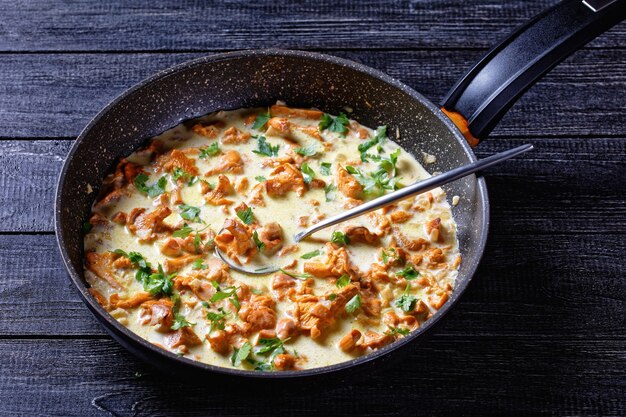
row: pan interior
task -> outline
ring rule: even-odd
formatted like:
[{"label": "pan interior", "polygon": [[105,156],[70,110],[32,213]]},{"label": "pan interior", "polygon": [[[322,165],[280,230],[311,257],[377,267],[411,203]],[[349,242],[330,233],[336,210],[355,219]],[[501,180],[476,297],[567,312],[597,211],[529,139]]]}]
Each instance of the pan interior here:
[{"label": "pan interior", "polygon": [[[312,53],[268,50],[217,55],[199,59],[163,72],[128,91],[109,105],[87,126],[73,147],[64,166],[57,191],[56,226],[62,254],[72,276],[82,293],[86,294],[82,267],[83,251],[82,227],[101,182],[117,159],[130,153],[148,139],[185,120],[223,109],[266,106],[282,100],[292,107],[316,107],[328,113],[337,114],[349,107],[353,112],[348,116],[371,128],[386,123],[390,137],[422,161],[422,152],[434,155],[437,161],[424,167],[430,172],[444,171],[473,160],[473,155],[462,138],[430,102],[404,85],[379,72],[358,64],[332,57]],[[486,233],[487,211],[484,183],[470,176],[443,187],[450,201],[455,195],[460,197],[460,203],[452,209],[457,224],[460,249],[463,258],[453,299],[465,288],[479,261]],[[448,305],[437,314],[446,312]]]}]

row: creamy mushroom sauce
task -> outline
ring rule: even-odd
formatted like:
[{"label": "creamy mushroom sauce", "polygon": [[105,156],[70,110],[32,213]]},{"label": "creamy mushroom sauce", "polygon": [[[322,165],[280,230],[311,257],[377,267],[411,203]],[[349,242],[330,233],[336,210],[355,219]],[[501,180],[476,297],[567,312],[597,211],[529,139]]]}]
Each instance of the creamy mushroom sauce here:
[{"label": "creamy mushroom sauce", "polygon": [[[383,168],[388,174],[377,177],[389,190],[430,176],[412,155],[385,136],[383,127],[376,131],[349,120],[312,110],[292,109],[279,104],[270,108],[221,111],[177,126],[152,139],[149,145],[122,159],[115,173],[108,175],[92,211],[84,240],[86,279],[95,298],[116,320],[149,342],[186,357],[217,366],[264,370],[306,369],[335,364],[373,351],[415,330],[446,302],[453,288],[460,260],[455,223],[444,192],[440,188],[317,233],[295,246],[292,235],[315,222],[384,193],[369,174]],[[272,262],[281,265],[288,274],[278,273],[254,277],[229,270],[214,254],[213,244],[219,243],[248,267]],[[240,242],[224,229],[226,222],[247,237]]]}]

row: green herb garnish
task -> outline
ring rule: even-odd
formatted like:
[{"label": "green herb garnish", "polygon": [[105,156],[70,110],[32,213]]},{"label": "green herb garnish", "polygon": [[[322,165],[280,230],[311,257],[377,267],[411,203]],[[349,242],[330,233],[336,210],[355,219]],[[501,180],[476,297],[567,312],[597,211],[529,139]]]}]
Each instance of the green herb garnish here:
[{"label": "green herb garnish", "polygon": [[409,335],[410,331],[409,329],[394,327],[389,326],[389,328],[388,332],[385,333],[389,335],[394,335],[398,334],[404,336],[405,336]]},{"label": "green herb garnish", "polygon": [[345,274],[342,274],[337,280],[335,284],[338,288],[341,288],[346,286],[347,285],[351,282],[351,278],[349,275]]},{"label": "green herb garnish", "polygon": [[202,270],[207,269],[207,266],[204,264],[202,259],[196,259],[192,264],[192,269],[197,270]]},{"label": "green herb garnish", "polygon": [[259,136],[257,139],[258,150],[253,150],[254,153],[261,155],[270,157],[277,156],[280,145],[273,146],[267,142],[265,136]]},{"label": "green herb garnish", "polygon": [[364,163],[369,155],[365,153],[372,147],[376,146],[379,153],[383,151],[382,146],[386,138],[387,126],[380,126],[377,130],[375,136],[371,139],[361,144],[359,144],[358,149],[361,155],[361,159]]},{"label": "green herb garnish", "polygon": [[352,313],[356,310],[361,307],[361,298],[360,294],[357,294],[348,301],[345,306],[345,309],[348,313]]},{"label": "green herb garnish", "polygon": [[403,294],[400,298],[395,301],[395,306],[399,308],[403,311],[407,313],[415,309],[416,304],[417,300],[414,296],[409,293],[412,285],[408,284]]},{"label": "green herb garnish", "polygon": [[318,126],[320,131],[327,129],[333,132],[339,133],[345,136],[348,130],[349,121],[346,115],[342,111],[337,117],[333,118],[331,115],[324,113],[322,117]]},{"label": "green herb garnish", "polygon": [[213,156],[219,153],[220,151],[219,144],[216,142],[209,145],[210,146],[204,148],[200,148],[199,160],[200,159],[206,159],[211,156]]},{"label": "green herb garnish", "polygon": [[264,362],[248,357],[245,361],[253,366],[254,366],[254,370],[259,371],[271,371],[275,368],[274,367],[273,363]]},{"label": "green herb garnish", "polygon": [[133,252],[127,253],[121,249],[117,249],[112,252],[114,253],[123,256],[129,259],[134,266],[138,269],[135,275],[136,280],[142,284],[144,289],[154,295],[162,293],[166,295],[172,295],[173,284],[172,279],[176,274],[166,275],[163,271],[161,264],[158,264],[158,273],[153,273],[151,265],[139,252]]},{"label": "green herb garnish", "polygon": [[255,178],[259,183],[264,182],[268,179],[266,177],[262,176],[256,176]]},{"label": "green herb garnish", "polygon": [[180,229],[177,230],[173,232],[172,236],[178,238],[186,238],[190,233],[194,231],[195,230],[186,223],[184,223],[184,226]]},{"label": "green herb garnish", "polygon": [[83,224],[83,232],[86,234],[90,232],[92,230],[93,226],[89,221],[85,221]]},{"label": "green herb garnish", "polygon": [[246,342],[239,348],[235,348],[231,357],[231,362],[233,366],[238,367],[240,366],[242,361],[246,360],[250,354],[252,349],[252,345],[248,342]]},{"label": "green herb garnish", "polygon": [[167,184],[167,180],[165,176],[160,177],[156,183],[150,186],[147,186],[146,183],[150,177],[144,173],[141,173],[135,178],[134,183],[135,187],[140,191],[147,194],[148,196],[153,198],[165,192],[165,188]]},{"label": "green herb garnish", "polygon": [[345,233],[338,231],[334,231],[331,236],[331,242],[336,244],[339,245],[346,245],[350,243],[350,239],[349,238]]},{"label": "green herb garnish", "polygon": [[198,222],[202,222],[202,221],[199,216],[200,212],[201,211],[199,207],[196,207],[185,204],[181,204],[183,205],[179,205],[179,209],[183,210],[181,211],[180,216],[184,219],[190,221]]},{"label": "green herb garnish", "polygon": [[171,327],[171,330],[178,330],[185,327],[189,327],[196,324],[194,323],[188,322],[184,316],[178,313],[174,313],[174,321]]},{"label": "green herb garnish", "polygon": [[252,210],[253,209],[249,207],[244,210],[237,210],[236,214],[237,216],[244,224],[249,225],[253,223],[255,219]]},{"label": "green herb garnish", "polygon": [[364,188],[365,193],[382,195],[387,190],[395,190],[399,188],[399,184],[398,183],[399,179],[394,177],[384,169],[382,168],[368,174],[369,175],[364,174],[358,169],[351,166],[346,166],[345,168],[347,172],[354,176],[357,180]]},{"label": "green herb garnish", "polygon": [[280,349],[284,352],[284,344],[289,338],[282,340],[276,336],[275,338],[267,339],[262,338],[258,340],[258,346],[254,350],[255,354],[266,355],[274,352],[275,350]]},{"label": "green herb garnish", "polygon": [[390,257],[392,261],[398,259],[398,255],[396,249],[392,247],[392,248],[387,249],[390,251],[388,252],[383,249],[381,253],[381,256],[384,264],[386,264],[390,261]]},{"label": "green herb garnish", "polygon": [[211,283],[217,290],[215,294],[211,297],[210,302],[214,303],[221,300],[228,299],[231,304],[238,310],[240,309],[240,304],[239,299],[237,293],[237,287],[233,286],[226,287],[222,289],[217,282],[213,281]]},{"label": "green herb garnish", "polygon": [[320,165],[320,170],[321,174],[326,176],[331,175],[331,170],[332,164],[328,162],[322,162]]},{"label": "green herb garnish", "polygon": [[253,240],[259,251],[261,251],[265,248],[265,244],[259,239],[257,231],[255,230],[252,235]]},{"label": "green herb garnish", "polygon": [[225,324],[226,318],[230,313],[225,311],[221,306],[218,310],[220,312],[215,312],[209,311],[206,317],[211,323],[209,329],[209,333],[211,333],[216,329],[221,330],[225,330]]},{"label": "green herb garnish", "polygon": [[294,153],[295,152],[301,155],[311,157],[315,156],[318,152],[317,151],[317,146],[314,144],[312,144],[307,146],[294,149]]},{"label": "green herb garnish", "polygon": [[311,258],[319,256],[322,252],[320,250],[316,250],[304,254],[299,258],[304,259],[311,259]]},{"label": "green herb garnish", "polygon": [[269,109],[268,109],[266,113],[259,113],[256,117],[254,122],[252,126],[252,128],[257,130],[261,130],[265,127],[271,116]]},{"label": "green herb garnish", "polygon": [[172,174],[172,179],[173,177],[174,181],[178,181],[178,179],[182,178],[186,179],[190,179],[191,177],[191,175],[186,172],[181,168],[180,167],[176,167],[173,171]]},{"label": "green herb garnish", "polygon": [[279,271],[287,275],[297,279],[306,279],[311,278],[311,275],[306,273],[302,274],[300,274],[292,272],[287,271],[281,268]]},{"label": "green herb garnish", "polygon": [[334,191],[336,190],[336,186],[332,184],[329,184],[324,187],[324,189],[326,202],[329,202],[334,200],[335,199],[335,195]]},{"label": "green herb garnish", "polygon": [[411,280],[415,279],[419,276],[419,272],[415,270],[413,266],[409,265],[402,270],[395,274],[398,276],[403,277],[407,280]]},{"label": "green herb garnish", "polygon": [[158,264],[158,272],[150,275],[147,280],[143,282],[144,289],[154,295],[160,294],[171,295],[172,293],[173,285],[172,278],[176,276],[176,274],[169,275],[165,274],[161,265],[162,264]]},{"label": "green herb garnish", "polygon": [[300,168],[303,175],[304,182],[309,185],[313,179],[314,179],[316,174],[313,170],[307,163],[303,163]]}]

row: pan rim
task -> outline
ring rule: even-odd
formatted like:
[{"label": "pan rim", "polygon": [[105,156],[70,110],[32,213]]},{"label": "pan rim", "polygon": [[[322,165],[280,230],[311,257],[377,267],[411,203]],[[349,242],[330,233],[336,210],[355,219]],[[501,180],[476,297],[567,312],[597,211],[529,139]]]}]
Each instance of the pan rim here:
[{"label": "pan rim", "polygon": [[[418,329],[406,337],[400,339],[378,350],[351,360],[321,367],[302,370],[271,372],[252,371],[221,367],[182,357],[152,344],[122,325],[105,311],[89,293],[84,281],[74,268],[66,248],[66,240],[63,235],[61,221],[62,202],[61,198],[70,161],[87,135],[111,109],[123,100],[146,86],[178,72],[200,65],[252,56],[285,57],[293,57],[323,62],[346,67],[373,77],[400,90],[425,106],[443,122],[461,145],[466,154],[473,163],[477,158],[459,130],[444,113],[428,99],[412,88],[379,70],[350,60],[316,52],[269,48],[269,49],[243,50],[209,55],[184,62],[160,71],[128,88],[112,100],[95,115],[80,133],[67,154],[56,185],[54,218],[56,239],[63,263],[71,281],[79,292],[83,301],[99,321],[103,323],[106,331],[133,353],[135,347],[145,349],[157,356],[163,356],[186,367],[218,375],[241,377],[252,379],[271,379],[275,380],[303,378],[328,374],[367,364],[386,357],[392,352],[406,346],[425,333],[441,320],[460,298],[473,278],[484,253],[489,229],[489,202],[484,177],[476,177],[477,198],[483,206],[482,217],[483,226],[480,232],[480,239],[474,243],[477,255],[463,277],[459,278],[450,298],[437,312]],[[135,346],[131,349],[125,344],[132,342]],[[126,343],[122,343],[118,338],[123,338]]]}]

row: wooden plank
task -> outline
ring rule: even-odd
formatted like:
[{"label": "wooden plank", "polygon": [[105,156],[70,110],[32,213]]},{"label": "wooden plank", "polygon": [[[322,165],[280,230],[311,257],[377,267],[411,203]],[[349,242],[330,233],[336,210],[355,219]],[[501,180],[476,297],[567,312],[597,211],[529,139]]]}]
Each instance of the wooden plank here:
[{"label": "wooden plank", "polygon": [[622,416],[626,414],[626,388],[620,379],[626,371],[626,362],[621,354],[626,346],[625,339],[581,340],[574,338],[434,337],[416,347],[403,361],[368,373],[366,377],[358,373],[344,379],[326,381],[322,384],[292,382],[279,386],[263,382],[230,384],[209,376],[198,381],[167,377],[131,356],[116,343],[108,340],[0,340],[0,414],[14,416],[89,416],[93,415],[130,416],[284,416],[354,415],[370,417],[410,415],[425,416],[457,416],[512,415],[531,415]]},{"label": "wooden plank", "polygon": [[54,230],[54,195],[56,188],[57,178],[72,141],[9,141],[3,140],[0,145],[0,204],[2,208],[0,212],[0,230],[22,232],[26,231],[49,232]]},{"label": "wooden plank", "polygon": [[[157,5],[150,3],[111,1],[103,3],[29,1],[3,1],[0,22],[0,51],[78,51],[199,50],[206,51],[273,47],[307,49],[369,48],[485,48],[491,46],[546,7],[556,4],[554,0],[533,0],[502,2],[495,0],[464,2],[444,0],[407,1],[403,0],[367,1],[363,2],[319,0],[314,3],[283,2],[279,5],[269,2],[243,2],[233,1],[181,3],[175,0],[162,1]],[[595,42],[594,46],[622,46],[626,25],[619,26]]]},{"label": "wooden plank", "polygon": [[[129,87],[157,71],[205,54],[65,54],[51,55],[29,54],[7,54],[0,61],[0,117],[3,121],[0,131],[0,137],[27,138],[39,137],[50,138],[75,136],[105,104]],[[626,90],[626,49],[596,50],[587,49],[580,52],[558,67],[541,82],[530,90],[503,120],[494,132],[494,136],[590,136],[617,135],[626,136],[626,97],[622,92]],[[439,50],[423,51],[329,51],[333,54],[355,60],[379,69],[401,80],[435,101],[439,101],[463,72],[481,55],[482,51]]]},{"label": "wooden plank", "polygon": [[[529,140],[537,147],[532,153],[488,171],[486,175],[492,204],[493,233],[507,233],[511,230],[534,234],[553,233],[626,233],[626,162],[623,156],[626,152],[626,138],[599,138],[595,139],[553,138]],[[41,140],[35,141],[3,141],[0,147],[0,204],[3,208],[0,212],[0,232],[53,232],[53,207],[57,176],[72,141],[58,141]],[[482,157],[522,144],[525,140],[500,138],[486,141],[477,148],[478,157]],[[612,177],[616,181],[606,181]]]},{"label": "wooden plank", "polygon": [[[626,268],[626,243],[621,235],[553,235],[533,236],[510,233],[510,235],[492,235],[480,269],[465,295],[437,330],[437,334],[448,336],[482,336],[567,337],[574,335],[583,339],[592,339],[596,337],[626,337],[626,318],[623,313],[626,305],[626,282],[623,278],[623,272]],[[102,335],[103,331],[84,305],[67,277],[57,252],[55,238],[51,235],[0,235],[0,270],[4,271],[0,283],[0,331],[2,337],[33,335]]]}]

